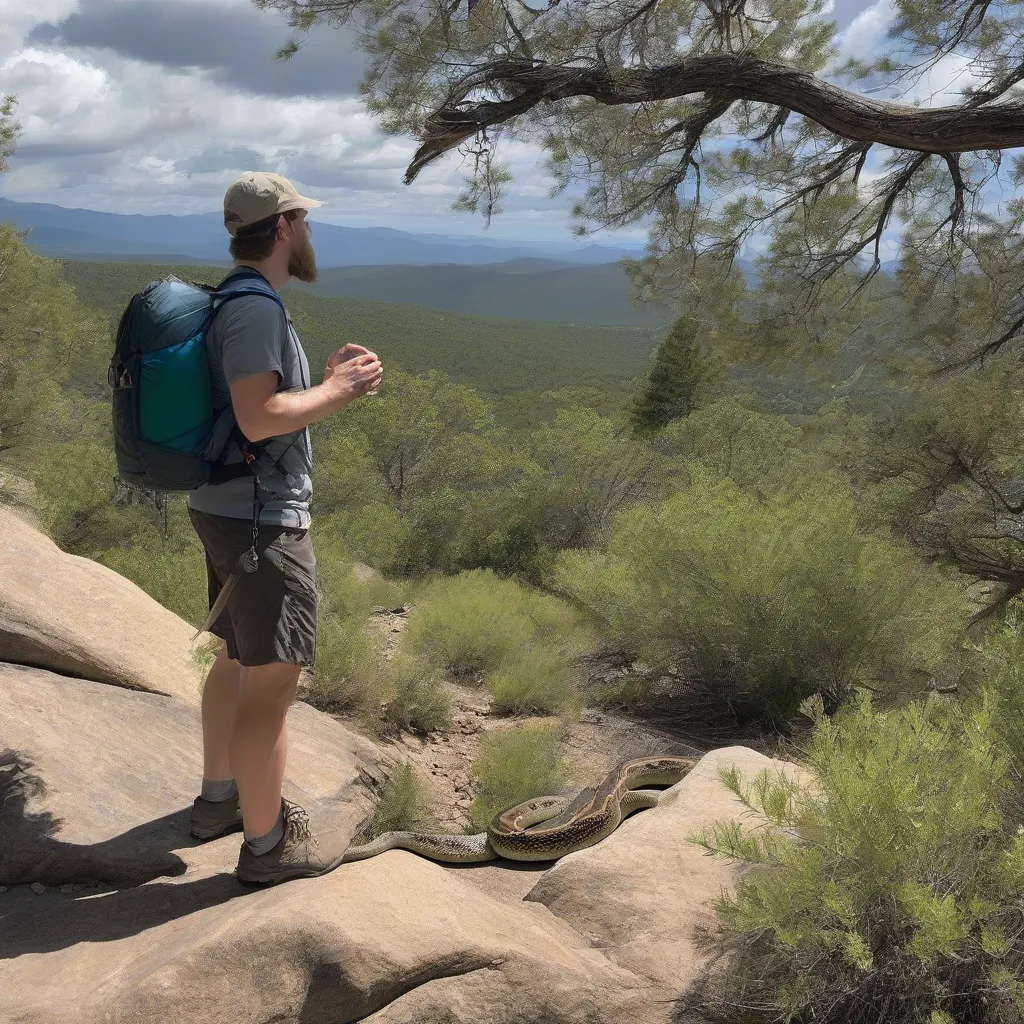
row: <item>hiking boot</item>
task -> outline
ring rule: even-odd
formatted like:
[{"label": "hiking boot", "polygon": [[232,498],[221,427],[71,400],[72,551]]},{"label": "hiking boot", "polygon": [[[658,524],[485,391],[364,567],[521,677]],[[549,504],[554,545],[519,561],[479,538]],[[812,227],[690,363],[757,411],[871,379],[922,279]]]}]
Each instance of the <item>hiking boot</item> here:
[{"label": "hiking boot", "polygon": [[310,831],[308,813],[298,805],[282,798],[282,808],[284,815],[284,835],[277,845],[265,854],[257,856],[252,853],[247,843],[242,844],[236,871],[239,880],[251,884],[273,884],[294,878],[313,877],[327,873],[339,865],[349,844],[347,837],[337,833],[328,833],[319,840]]},{"label": "hiking boot", "polygon": [[229,800],[213,802],[197,797],[194,802],[190,817],[190,832],[195,839],[209,839],[236,831],[242,827],[242,817],[238,795]]}]

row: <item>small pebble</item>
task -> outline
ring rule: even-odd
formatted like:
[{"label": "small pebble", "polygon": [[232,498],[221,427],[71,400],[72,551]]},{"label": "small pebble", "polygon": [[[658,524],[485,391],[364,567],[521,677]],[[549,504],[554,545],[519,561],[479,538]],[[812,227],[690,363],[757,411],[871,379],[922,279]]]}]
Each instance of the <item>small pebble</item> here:
[{"label": "small pebble", "polygon": [[67,894],[74,892],[74,885],[70,884],[65,884],[60,886],[60,892]]},{"label": "small pebble", "polygon": [[0,894],[5,893],[7,890],[7,886],[1,885],[0,886]]},{"label": "small pebble", "polygon": [[43,893],[46,891],[46,887],[42,883],[36,882],[31,884],[31,888],[32,892],[38,895]]}]

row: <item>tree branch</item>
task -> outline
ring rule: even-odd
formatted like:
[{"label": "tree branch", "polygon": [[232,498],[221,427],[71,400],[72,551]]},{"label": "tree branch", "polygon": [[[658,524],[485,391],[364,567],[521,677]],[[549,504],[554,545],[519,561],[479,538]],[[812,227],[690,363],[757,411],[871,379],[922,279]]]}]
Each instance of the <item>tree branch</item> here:
[{"label": "tree branch", "polygon": [[[603,67],[561,67],[530,60],[506,59],[488,63],[454,85],[445,104],[428,117],[422,133],[423,140],[404,178],[410,184],[426,165],[480,131],[523,115],[541,104],[587,96],[606,106],[662,101],[711,90],[723,98],[768,103],[801,114],[842,138],[932,154],[1008,149],[1024,146],[1024,102],[1017,100],[922,109],[864,97],[792,67],[739,54],[713,53],[686,59],[674,64],[650,69],[615,69]],[[508,98],[468,102],[465,98],[480,91],[489,91]]]}]

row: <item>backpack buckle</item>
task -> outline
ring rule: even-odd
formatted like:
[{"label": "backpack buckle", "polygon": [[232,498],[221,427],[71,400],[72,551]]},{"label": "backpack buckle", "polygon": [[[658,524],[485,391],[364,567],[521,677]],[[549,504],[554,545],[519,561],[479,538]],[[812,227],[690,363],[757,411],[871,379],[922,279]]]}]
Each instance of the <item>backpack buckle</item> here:
[{"label": "backpack buckle", "polygon": [[108,367],[108,384],[113,388],[118,389],[131,388],[132,382],[130,374],[123,363],[119,363],[116,371],[113,365]]}]

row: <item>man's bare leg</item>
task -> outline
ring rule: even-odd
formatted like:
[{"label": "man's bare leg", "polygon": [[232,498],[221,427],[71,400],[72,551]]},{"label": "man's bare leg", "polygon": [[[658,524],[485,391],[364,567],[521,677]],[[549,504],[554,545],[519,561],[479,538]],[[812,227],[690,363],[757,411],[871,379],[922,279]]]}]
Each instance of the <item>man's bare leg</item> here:
[{"label": "man's bare leg", "polygon": [[203,778],[210,780],[227,780],[233,778],[229,758],[229,738],[239,689],[241,666],[238,661],[229,658],[225,649],[221,649],[206,678],[202,698],[202,722],[204,759]]},{"label": "man's bare leg", "polygon": [[286,712],[295,697],[301,666],[284,663],[271,663],[260,666],[242,666],[229,741],[229,759],[239,793],[245,836],[250,839],[267,835],[277,824],[281,809],[281,799],[287,749]]}]

